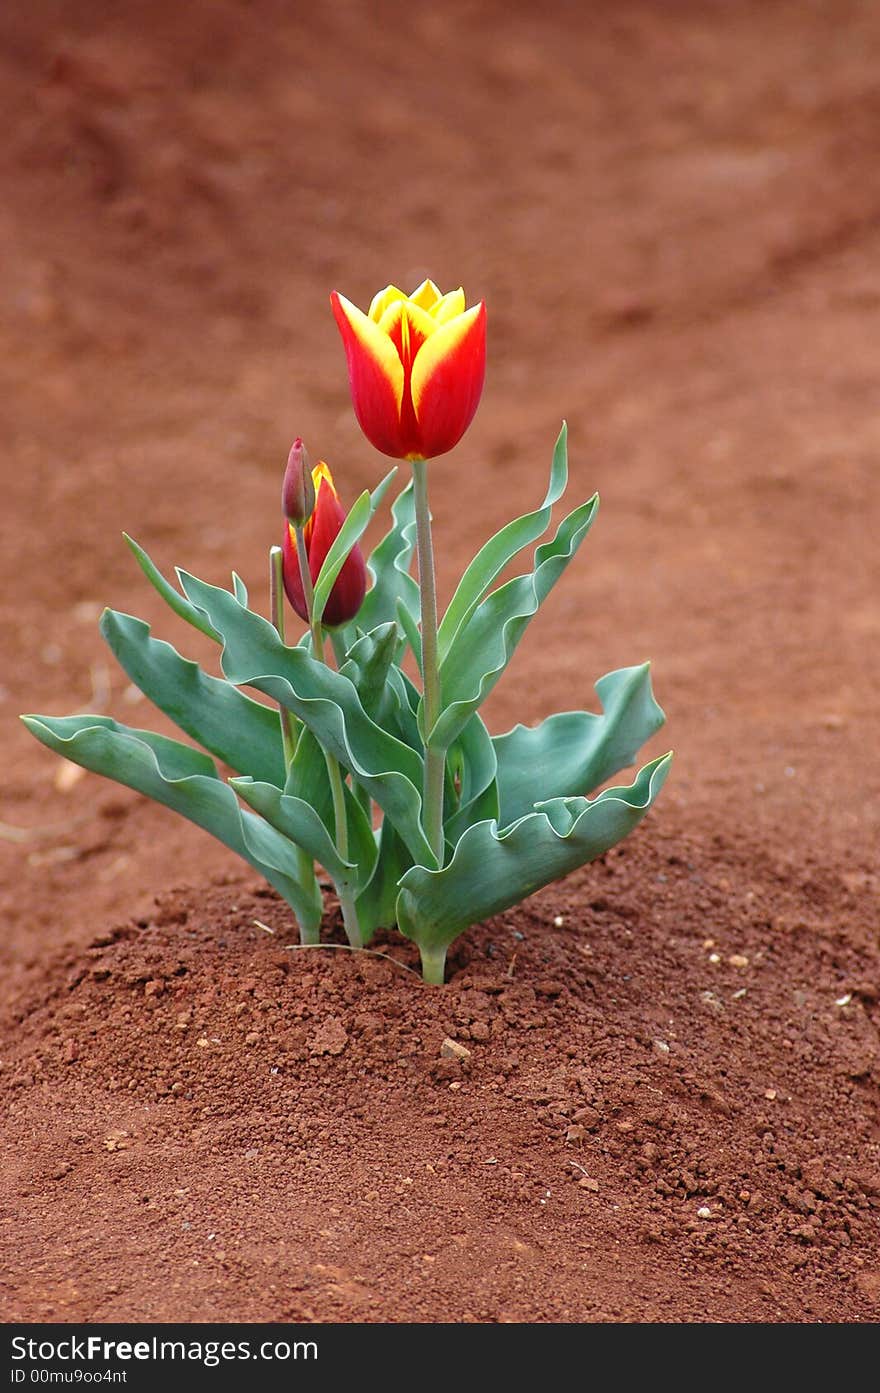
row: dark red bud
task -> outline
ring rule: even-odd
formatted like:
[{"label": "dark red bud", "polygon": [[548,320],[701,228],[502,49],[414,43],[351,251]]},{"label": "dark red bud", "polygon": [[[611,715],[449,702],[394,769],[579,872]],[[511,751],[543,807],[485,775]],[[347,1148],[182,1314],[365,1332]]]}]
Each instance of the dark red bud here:
[{"label": "dark red bud", "polygon": [[293,525],[303,525],[312,515],[315,505],[315,490],[306,450],[301,439],[297,437],[290,450],[282,487],[282,508],[285,516]]}]

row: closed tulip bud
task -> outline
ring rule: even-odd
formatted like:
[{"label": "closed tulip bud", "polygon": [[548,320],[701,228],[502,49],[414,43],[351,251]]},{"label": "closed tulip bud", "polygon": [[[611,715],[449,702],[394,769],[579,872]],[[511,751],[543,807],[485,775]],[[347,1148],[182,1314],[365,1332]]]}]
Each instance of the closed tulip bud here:
[{"label": "closed tulip bud", "polygon": [[[323,563],[347,516],[338,496],[329,467],[321,460],[311,472],[309,482],[314,500],[314,506],[303,528],[303,536],[310,575],[313,583],[317,580]],[[360,546],[356,544],[349,554],[335,581],[325,608],[322,621],[325,626],[332,627],[347,623],[356,616],[366,593],[367,575],[365,562]],[[294,525],[288,520],[283,541],[283,580],[288,599],[298,615],[308,622],[309,616],[302,581],[299,555]]]},{"label": "closed tulip bud", "polygon": [[282,487],[282,507],[284,515],[291,524],[301,525],[307,522],[315,508],[316,494],[306,450],[301,439],[298,436],[290,450]]},{"label": "closed tulip bud", "polygon": [[353,406],[362,431],[375,448],[392,457],[402,459],[430,459],[454,448],[469,426],[479,403],[484,383],[486,351],[486,310],[483,302],[466,310],[464,292],[460,289],[443,294],[433,282],[427,279],[409,297],[392,285],[375,295],[367,314],[334,290],[330,300],[346,353]]}]

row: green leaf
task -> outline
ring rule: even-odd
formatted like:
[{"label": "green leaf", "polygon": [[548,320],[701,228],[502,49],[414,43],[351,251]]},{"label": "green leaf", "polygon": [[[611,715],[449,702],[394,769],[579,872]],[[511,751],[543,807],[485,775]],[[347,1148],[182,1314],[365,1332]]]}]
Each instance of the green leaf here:
[{"label": "green leaf", "polygon": [[342,858],[328,829],[316,810],[302,799],[283,793],[274,785],[256,782],[247,778],[235,778],[229,783],[243,800],[284,836],[306,850],[310,857],[326,869],[338,891],[352,890],[355,894],[369,881],[375,866],[377,855],[376,840],[363,810],[346,785],[345,790],[349,843],[349,859]]},{"label": "green leaf", "polygon": [[652,694],[649,663],[607,673],[594,684],[603,709],[602,716],[580,711],[555,714],[536,727],[515,726],[510,732],[493,739],[498,765],[497,779],[500,798],[500,826],[505,827],[533,810],[536,801],[588,793],[634,761],[642,744],[664,724],[665,716]]},{"label": "green leaf", "polygon": [[442,713],[429,737],[430,742],[440,748],[448,747],[474,711],[481,705],[504,671],[530,621],[575,554],[594,520],[598,506],[598,495],[594,496],[562,520],[553,540],[536,548],[534,572],[509,580],[479,603],[461,623],[441,665]]},{"label": "green leaf", "polygon": [[409,572],[416,545],[416,529],[412,480],[399,493],[392,506],[392,527],[374,549],[368,561],[368,570],[373,579],[358,616],[358,624],[365,632],[375,629],[378,625],[398,620],[398,603],[402,604],[417,625],[420,606],[418,584]]},{"label": "green leaf", "polygon": [[539,889],[601,855],[627,835],[640,822],[656,798],[668,772],[671,756],[667,754],[642,768],[632,786],[608,789],[592,801],[585,798],[555,799],[537,805],[535,810],[502,831],[494,820],[470,826],[459,841],[452,859],[441,871],[415,865],[402,876],[397,904],[397,919],[401,931],[419,945],[428,980],[437,980],[449,944],[467,927],[503,911]]},{"label": "green leaf", "polygon": [[485,595],[494,581],[504,568],[519,552],[544,533],[549,525],[553,506],[563,495],[568,477],[567,450],[567,424],[563,423],[554,448],[549,485],[544,501],[539,509],[516,519],[504,527],[483,546],[465,571],[439,627],[438,636],[439,657],[442,662],[461,624]]},{"label": "green leaf", "polygon": [[128,534],[123,533],[124,540],[132,552],[144,574],[159,594],[179,617],[213,640],[219,642],[219,635],[206,621],[202,612],[188,602],[170,583],[161,573],[144,550]]},{"label": "green leaf", "polygon": [[475,822],[495,818],[499,816],[499,796],[496,782],[497,760],[493,741],[479,714],[475,713],[466,724],[458,738],[450,748],[447,757],[447,777],[458,790],[457,797],[451,800],[447,786],[446,815],[444,831],[447,842],[454,846],[467,828]]},{"label": "green leaf", "polygon": [[419,673],[423,671],[421,634],[417,617],[412,614],[404,600],[399,597],[397,605],[397,616],[400,626],[413,653]]},{"label": "green leaf", "polygon": [[185,659],[169,644],[150,636],[150,626],[135,617],[106,609],[99,624],[109,647],[132,682],[181,729],[233,769],[283,787],[286,775],[278,712],[250,698],[226,681],[206,674],[196,663]]},{"label": "green leaf", "polygon": [[352,682],[346,677],[315,660],[302,649],[284,646],[269,621],[239,606],[230,593],[181,572],[182,584],[189,600],[200,608],[223,639],[222,667],[227,678],[237,686],[252,686],[289,708],[312,731],[324,749],[336,757],[393,822],[417,863],[432,865],[437,863],[420,825],[423,761],[416,752],[374,723],[365,712]]},{"label": "green leaf", "polygon": [[320,898],[300,881],[295,847],[262,819],[241,808],[232,789],[218,775],[212,760],[201,752],[152,732],[128,728],[107,717],[87,715],[62,718],[29,715],[21,719],[36,738],[60,755],[96,773],[109,777],[175,810],[216,837],[260,872],[291,906],[302,926],[317,931],[323,913]]},{"label": "green leaf", "polygon": [[394,927],[396,922],[396,903],[400,878],[414,864],[406,846],[389,820],[385,819],[380,830],[378,854],[372,876],[357,898],[356,907],[364,942],[368,942],[378,928]]},{"label": "green leaf", "polygon": [[371,495],[367,489],[363,492],[352,507],[326,555],[315,583],[313,611],[315,622],[320,623],[334,584],[351,551],[360,539],[384,496],[397,469],[396,465],[385,477]]},{"label": "green leaf", "polygon": [[245,583],[234,570],[232,573],[233,592],[238,602],[244,607],[248,607],[248,591]]},{"label": "green leaf", "polygon": [[398,648],[398,631],[395,623],[389,622],[361,635],[349,649],[345,661],[339,669],[355,686],[364,709],[371,718],[383,724],[381,714],[388,704],[388,673]]}]

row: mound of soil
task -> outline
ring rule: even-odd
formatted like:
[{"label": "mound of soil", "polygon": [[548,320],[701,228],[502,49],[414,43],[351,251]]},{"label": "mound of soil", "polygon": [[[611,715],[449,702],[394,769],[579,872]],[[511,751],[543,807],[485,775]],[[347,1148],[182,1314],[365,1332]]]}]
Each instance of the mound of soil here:
[{"label": "mound of soil", "polygon": [[[876,378],[880,201],[880,9],[857,0],[731,0],[723,6],[631,0],[555,6],[355,0],[307,8],[271,0],[37,0],[0,7],[0,379],[3,503],[0,561],[0,1098],[3,1102],[0,1314],[4,1319],[625,1320],[867,1321],[880,1319],[880,876],[880,704],[880,426]],[[487,535],[541,499],[560,418],[570,422],[571,506],[600,490],[600,518],[485,708],[492,731],[595,703],[594,678],[649,657],[668,724],[644,754],[677,753],[658,806],[618,852],[461,940],[444,990],[423,987],[399,939],[376,945],[398,962],[334,949],[295,951],[289,916],[219,845],[166,811],[55,760],[20,727],[18,712],[97,711],[167,732],[109,660],[94,623],[105,603],[136,615],[213,670],[217,651],[171,619],[119,539],[133,533],[168,575],[176,564],[221,584],[234,566],[265,613],[267,547],[278,538],[280,476],[294,435],[329,462],[346,504],[387,472],[356,427],[328,292],[336,287],[361,305],[390,280],[411,288],[426,275],[488,303],[490,364],[481,408],[462,446],[430,467],[441,602]]]},{"label": "mound of soil", "polygon": [[880,1002],[880,952],[859,911],[860,886],[741,852],[720,837],[704,841],[666,827],[664,836],[639,834],[591,869],[468,935],[453,955],[449,986],[429,989],[412,970],[417,958],[400,940],[376,945],[382,955],[296,948],[289,911],[270,890],[247,881],[161,895],[151,916],[99,934],[85,950],[51,965],[45,984],[22,995],[1,1082],[11,1127],[2,1174],[21,1237],[5,1277],[11,1318],[329,1320],[873,1320],[880,1310],[880,1167],[865,1160],[878,1138],[873,1110]]}]

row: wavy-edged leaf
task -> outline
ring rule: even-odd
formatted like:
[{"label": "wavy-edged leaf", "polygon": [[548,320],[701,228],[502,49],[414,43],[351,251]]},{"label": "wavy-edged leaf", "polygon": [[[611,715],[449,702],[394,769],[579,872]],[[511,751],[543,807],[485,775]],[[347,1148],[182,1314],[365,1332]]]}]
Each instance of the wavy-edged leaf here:
[{"label": "wavy-edged leaf", "polygon": [[283,793],[273,785],[244,778],[230,779],[230,784],[243,800],[284,836],[304,848],[312,858],[326,869],[338,891],[352,890],[355,894],[368,882],[373,872],[377,856],[376,840],[362,808],[346,785],[345,791],[349,841],[349,855],[347,860],[341,856],[327,827],[315,808],[300,798]]},{"label": "wavy-edged leaf", "polygon": [[356,907],[364,943],[368,942],[379,927],[390,928],[396,924],[396,904],[400,879],[413,864],[412,858],[405,844],[389,820],[384,819],[379,835],[378,855],[372,876],[357,898]]},{"label": "wavy-edged leaf", "polygon": [[594,684],[603,709],[601,715],[578,711],[555,714],[535,727],[515,726],[510,732],[492,739],[498,762],[497,777],[500,800],[499,825],[504,827],[532,811],[537,801],[587,794],[635,760],[638,750],[664,723],[665,715],[653,697],[649,662],[607,673]]},{"label": "wavy-edged leaf", "polygon": [[447,765],[446,815],[444,829],[446,840],[454,846],[467,828],[475,822],[496,818],[499,814],[499,795],[496,781],[497,761],[493,740],[478,713],[474,713],[448,752]]},{"label": "wavy-edged leaf", "polygon": [[320,623],[334,584],[351,551],[360,539],[381,502],[397,470],[396,465],[372,492],[365,490],[355,502],[327,553],[315,582],[313,609],[315,622]]},{"label": "wavy-edged leaf", "polygon": [[375,547],[367,562],[368,570],[373,579],[357,617],[359,627],[368,632],[381,624],[397,620],[400,602],[417,625],[419,614],[419,595],[418,584],[409,572],[416,545],[416,528],[412,480],[398,494],[392,506],[392,525],[388,532]]},{"label": "wavy-edged leaf", "polygon": [[433,731],[429,733],[430,742],[440,748],[449,747],[472,713],[481,705],[504,671],[530,621],[577,551],[592,525],[598,506],[598,495],[594,496],[561,521],[554,539],[536,548],[533,572],[508,581],[479,603],[459,626],[440,669],[443,710]]},{"label": "wavy-edged leaf", "polygon": [[436,872],[416,865],[402,876],[397,904],[397,921],[402,932],[418,944],[431,979],[435,981],[449,944],[470,925],[503,911],[539,889],[603,854],[633,830],[654,802],[668,772],[671,756],[667,754],[643,767],[631,786],[607,789],[594,800],[583,798],[549,800],[502,831],[495,820],[476,824],[463,834],[448,865]]},{"label": "wavy-edged leaf", "polygon": [[441,663],[462,623],[485,595],[496,578],[513,558],[545,532],[550,523],[553,505],[563,496],[568,480],[567,445],[567,425],[564,421],[553,451],[550,479],[545,498],[540,508],[507,524],[484,545],[464,572],[438,630],[438,651]]},{"label": "wavy-edged leaf", "polygon": [[22,718],[29,730],[50,749],[85,768],[123,784],[180,813],[240,855],[278,890],[306,929],[317,930],[323,913],[319,894],[300,880],[295,846],[261,818],[241,807],[232,789],[219,776],[212,760],[201,752],[152,732],[128,728],[108,717],[85,715],[61,718],[27,716]]},{"label": "wavy-edged leaf", "polygon": [[418,753],[374,723],[366,713],[350,679],[311,658],[303,649],[286,647],[270,622],[238,605],[232,594],[182,572],[180,577],[188,598],[201,609],[223,640],[222,667],[227,678],[237,686],[252,686],[289,708],[312,731],[324,749],[337,758],[393,822],[417,863],[435,866],[436,860],[420,825],[423,762]]},{"label": "wavy-edged leaf", "polygon": [[172,645],[152,637],[149,625],[135,617],[107,609],[101,617],[100,629],[109,647],[132,682],[184,732],[236,771],[283,787],[286,775],[278,712],[250,698],[227,681],[206,674],[197,663],[183,658]]},{"label": "wavy-edged leaf", "polygon": [[124,532],[122,536],[134,556],[141,570],[154,588],[176,614],[192,626],[213,640],[219,642],[220,638],[216,631],[208,624],[202,612],[188,602],[160,572],[146,552],[134,539]]},{"label": "wavy-edged leaf", "polygon": [[370,632],[362,634],[348,650],[346,659],[339,669],[355,686],[364,709],[373,720],[379,719],[387,704],[389,694],[388,674],[398,647],[398,629],[393,621],[378,626]]}]

